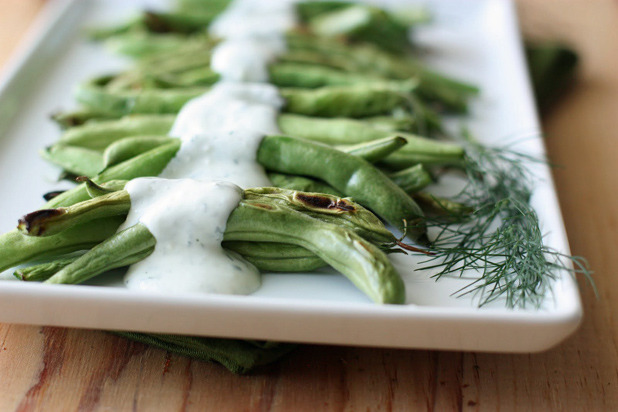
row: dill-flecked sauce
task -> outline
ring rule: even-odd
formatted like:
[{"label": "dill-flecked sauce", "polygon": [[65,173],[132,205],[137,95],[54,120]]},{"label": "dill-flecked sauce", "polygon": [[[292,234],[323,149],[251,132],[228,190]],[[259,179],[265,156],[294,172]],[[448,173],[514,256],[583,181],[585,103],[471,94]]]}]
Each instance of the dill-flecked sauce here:
[{"label": "dill-flecked sauce", "polygon": [[[213,52],[211,67],[221,75],[222,80],[207,93],[188,102],[179,113],[169,135],[182,139],[179,151],[158,178],[133,179],[126,187],[132,202],[131,211],[124,228],[140,222],[146,226],[156,239],[155,250],[149,257],[131,267],[125,278],[127,288],[162,293],[202,292],[207,293],[246,294],[254,292],[261,284],[258,270],[239,256],[223,249],[221,243],[228,217],[240,200],[241,188],[271,185],[264,170],[256,161],[257,150],[264,135],[278,133],[277,115],[284,102],[275,87],[268,84],[268,64],[285,51],[284,33],[296,23],[293,2],[286,0],[235,0],[210,28],[211,34],[224,39]],[[246,83],[255,80],[262,83]]]},{"label": "dill-flecked sauce", "polygon": [[189,102],[182,108],[169,135],[181,138],[182,144],[178,153],[162,173],[160,177],[173,178],[187,178],[231,181],[244,188],[271,185],[264,170],[256,161],[257,150],[264,135],[278,132],[276,120],[279,109],[283,102],[275,87],[269,84],[220,82],[211,91]]},{"label": "dill-flecked sauce", "polygon": [[139,178],[129,182],[126,187],[131,197],[131,210],[124,226],[129,227],[139,222],[145,225],[156,239],[155,250],[149,257],[131,266],[125,277],[125,285],[131,289],[170,294],[191,292],[233,294],[249,294],[258,289],[261,283],[259,271],[252,265],[233,252],[222,249],[221,244],[228,217],[241,200],[241,189],[232,183],[181,179]]}]

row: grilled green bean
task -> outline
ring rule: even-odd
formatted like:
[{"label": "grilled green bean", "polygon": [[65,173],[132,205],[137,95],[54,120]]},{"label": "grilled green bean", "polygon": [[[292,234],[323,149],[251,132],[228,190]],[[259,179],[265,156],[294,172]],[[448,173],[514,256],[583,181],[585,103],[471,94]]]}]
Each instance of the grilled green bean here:
[{"label": "grilled green bean", "polygon": [[431,184],[434,180],[430,173],[426,170],[422,164],[419,164],[408,168],[388,175],[390,179],[407,193],[412,193],[417,192],[422,189]]},{"label": "grilled green bean", "polygon": [[101,154],[93,150],[81,147],[62,145],[53,145],[40,152],[41,156],[46,160],[61,167],[66,171],[78,175],[93,176],[101,172],[104,166]]},{"label": "grilled green bean", "polygon": [[170,138],[163,136],[135,136],[121,139],[109,145],[102,154],[104,168],[107,168],[125,161],[150,150],[164,145],[170,143]]},{"label": "grilled green bean", "polygon": [[[403,303],[405,296],[403,283],[385,255],[379,248],[348,227],[353,226],[362,232],[371,232],[374,239],[395,239],[370,213],[347,200],[329,196],[287,191],[271,188],[246,190],[242,201],[229,217],[224,236],[224,241],[284,242],[307,249],[345,275],[371,298],[378,303]],[[154,248],[155,240],[145,226],[138,224],[114,235],[89,251],[48,279],[47,283],[80,283],[107,270],[138,261],[149,255]],[[86,203],[94,210],[104,208],[101,197]],[[343,224],[333,224],[333,219]]]},{"label": "grilled green bean", "polygon": [[115,233],[117,229],[124,219],[120,216],[89,221],[87,224],[74,226],[54,236],[42,237],[27,236],[16,230],[0,235],[0,271],[38,259],[53,256],[57,256],[81,250],[89,249]]},{"label": "grilled green bean", "polygon": [[[297,246],[281,243],[237,242],[224,242],[223,247],[240,254],[262,272],[298,272],[311,271],[326,266],[328,264],[308,250]],[[42,282],[50,278],[62,269],[75,261],[80,256],[72,256],[54,260],[49,262],[19,268],[15,270],[14,276],[20,280]]]},{"label": "grilled green bean", "polygon": [[[284,199],[288,208],[295,208],[322,220],[329,221],[335,219],[338,224],[379,245],[391,245],[398,242],[395,238],[371,212],[349,201],[349,199],[317,193],[310,194],[277,188],[263,189],[259,192],[271,200]],[[125,217],[130,208],[130,196],[125,190],[119,190],[114,192],[95,197],[65,208],[39,210],[28,214],[21,218],[17,228],[23,233],[30,236],[47,236],[56,234],[76,225],[82,224],[95,219],[120,215]]]},{"label": "grilled green bean", "polygon": [[[421,210],[408,195],[381,172],[362,159],[347,154],[330,147],[285,136],[266,136],[261,142],[257,156],[258,162],[269,170],[282,173],[311,176],[323,180],[340,192],[353,197],[362,204],[372,209],[380,216],[390,223],[401,229],[405,226],[404,220],[410,229],[407,234],[413,239],[423,238],[424,229],[419,223],[423,215]],[[179,140],[171,139],[170,143],[153,149],[136,157],[120,163],[107,169],[93,180],[98,183],[114,179],[126,180],[141,176],[155,176],[160,173],[179,148],[180,144]],[[78,201],[85,200],[87,195],[85,185],[62,194],[49,202],[48,207],[67,206]]]},{"label": "grilled green bean", "polygon": [[384,114],[400,108],[409,106],[409,94],[416,88],[417,83],[413,81],[395,83],[391,82],[387,83],[362,85],[325,87],[317,89],[280,89],[280,93],[286,101],[285,111],[292,113],[314,116],[335,117],[339,116],[348,117],[360,117]]},{"label": "grilled green bean", "polygon": [[268,169],[276,172],[312,176],[323,180],[336,189],[374,211],[379,216],[399,229],[403,229],[407,222],[409,237],[415,240],[424,239],[425,233],[424,227],[421,223],[423,215],[422,211],[414,201],[384,174],[363,159],[348,155],[330,147],[324,145],[283,136],[267,136],[260,145],[257,156],[258,162]]},{"label": "grilled green bean", "polygon": [[381,139],[352,145],[342,145],[336,146],[337,149],[365,160],[372,163],[376,162],[385,158],[391,154],[403,148],[407,144],[407,140],[400,136],[392,136]]},{"label": "grilled green bean", "polygon": [[268,179],[272,182],[273,186],[287,189],[306,192],[330,194],[337,196],[342,196],[341,192],[340,192],[323,182],[305,177],[278,173],[268,173]]},{"label": "grilled green bean", "polygon": [[[171,139],[169,143],[152,149],[135,157],[108,168],[92,179],[97,183],[103,183],[113,180],[128,180],[139,177],[154,176],[158,176],[163,170],[168,163],[176,154],[180,146],[179,140]],[[53,208],[69,206],[89,198],[86,184],[82,184],[72,189],[62,193],[50,200],[45,206],[45,208]]]},{"label": "grilled green bean", "polygon": [[345,36],[352,40],[373,43],[388,51],[400,54],[409,52],[411,48],[408,36],[408,26],[402,24],[383,10],[367,5],[355,5],[318,15],[309,22],[309,28],[312,33],[329,37]]},{"label": "grilled green bean", "polygon": [[[70,227],[96,219],[98,219],[121,215],[125,216],[128,212],[130,208],[130,201],[128,193],[124,189],[107,194],[99,196],[90,201],[80,202],[66,208],[46,209],[38,210],[26,215],[19,220],[18,226],[18,230],[25,234],[37,236],[51,236],[60,233]],[[90,206],[93,201],[97,203],[98,207],[94,208]],[[65,217],[70,215],[70,220]]]},{"label": "grilled green bean", "polygon": [[122,138],[132,136],[167,135],[171,128],[175,119],[174,115],[140,115],[138,116],[127,116],[119,119],[102,122],[87,123],[87,124],[69,129],[60,137],[60,143],[88,148],[96,150],[103,150],[112,143]]},{"label": "grilled green bean", "polygon": [[46,280],[45,283],[58,284],[72,284],[81,283],[104,272],[138,262],[144,259],[153,252],[156,241],[148,229],[141,224],[137,224],[113,235],[99,244]]},{"label": "grilled green bean", "polygon": [[47,280],[56,273],[76,260],[77,256],[54,259],[53,261],[16,269],[13,275],[17,278],[23,281],[36,281],[41,282]]},{"label": "grilled green bean", "polygon": [[125,91],[107,91],[104,87],[113,77],[101,77],[80,85],[76,93],[76,99],[86,107],[95,108],[105,113],[118,116],[134,113],[150,114],[157,113],[176,113],[190,100],[204,93],[207,89],[201,88],[190,88],[161,90]]},{"label": "grilled green bean", "polygon": [[[345,276],[376,303],[405,303],[405,286],[385,254],[371,243],[344,227],[327,223],[322,220],[320,225],[311,217],[285,207],[285,199],[278,198],[278,207],[272,209],[264,207],[264,195],[258,189],[246,191],[247,195],[239,207],[234,210],[228,220],[224,240],[243,240],[257,236],[265,241],[285,238],[287,242],[301,246],[311,251]],[[248,221],[252,222],[250,230],[244,223]]]},{"label": "grilled green bean", "polygon": [[[413,81],[400,81],[366,85],[327,87],[316,89],[280,89],[280,93],[286,101],[284,110],[293,113],[317,116],[334,117],[334,116],[359,117],[376,115],[388,113],[398,108],[410,106],[409,94],[413,91],[417,83]],[[111,91],[104,87],[113,77],[102,77],[79,85],[76,95],[77,100],[84,105],[119,117],[131,113],[177,113],[186,102],[206,92],[207,88],[189,88],[137,91],[133,90]]]},{"label": "grilled green bean", "polygon": [[[344,118],[319,118],[286,113],[279,115],[277,120],[279,128],[286,134],[332,145],[341,144],[349,144],[365,142],[392,136],[392,132],[368,125],[365,121],[361,120]],[[401,149],[401,153],[432,155],[437,158],[444,157],[447,162],[456,159],[463,160],[464,150],[460,145],[428,139],[409,133],[397,133],[406,139],[408,144]]]}]

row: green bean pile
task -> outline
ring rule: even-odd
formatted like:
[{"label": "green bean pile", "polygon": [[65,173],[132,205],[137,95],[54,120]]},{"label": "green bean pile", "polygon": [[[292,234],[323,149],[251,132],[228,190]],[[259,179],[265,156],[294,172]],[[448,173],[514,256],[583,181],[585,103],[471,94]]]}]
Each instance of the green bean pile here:
[{"label": "green bean pile", "polygon": [[[236,252],[263,271],[308,271],[328,264],[343,274],[376,303],[405,303],[404,284],[385,254],[395,251],[420,251],[387,231],[382,220],[405,233],[408,242],[427,245],[426,213],[465,210],[465,206],[424,194],[422,190],[435,181],[438,168],[461,166],[466,152],[460,145],[445,141],[440,118],[442,113],[466,114],[469,99],[478,93],[477,88],[426,69],[419,62],[408,39],[408,23],[378,8],[336,1],[302,2],[296,4],[301,26],[286,34],[287,51],[269,66],[270,83],[276,85],[285,102],[276,122],[282,134],[265,136],[258,147],[257,162],[265,168],[274,187],[248,189],[227,222],[223,246]],[[159,175],[180,148],[180,140],[168,135],[178,112],[188,101],[207,92],[220,76],[210,68],[211,53],[220,40],[210,37],[204,28],[227,6],[227,1],[182,0],[174,13],[147,12],[118,27],[93,31],[92,36],[114,51],[134,58],[132,69],[96,78],[79,85],[75,96],[81,108],[53,116],[64,132],[56,143],[42,151],[42,157],[63,169],[67,178],[80,177],[80,185],[50,198],[43,208],[23,216],[16,230],[0,236],[0,271],[23,264],[15,273],[21,280],[54,283],[80,283],[111,269],[130,265],[150,255],[157,241],[142,223],[118,232],[132,204],[124,186],[129,179]],[[352,16],[363,16],[353,27],[347,23]]]}]

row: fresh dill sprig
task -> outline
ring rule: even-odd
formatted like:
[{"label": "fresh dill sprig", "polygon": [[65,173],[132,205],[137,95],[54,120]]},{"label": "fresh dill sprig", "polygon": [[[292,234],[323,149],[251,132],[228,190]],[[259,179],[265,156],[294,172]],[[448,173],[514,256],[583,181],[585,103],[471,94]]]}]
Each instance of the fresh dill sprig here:
[{"label": "fresh dill sprig", "polygon": [[429,219],[428,224],[437,234],[430,249],[435,255],[421,263],[421,269],[440,269],[433,277],[439,278],[448,275],[465,276],[464,272],[470,270],[480,273],[478,277],[473,277],[471,283],[458,291],[458,295],[475,294],[479,299],[479,307],[503,298],[508,308],[525,307],[530,304],[540,307],[559,271],[565,270],[575,274],[582,274],[590,280],[591,272],[584,258],[566,255],[545,245],[537,214],[530,204],[532,194],[533,180],[528,167],[530,163],[539,160],[507,148],[490,148],[475,142],[467,136],[468,145],[464,168],[467,175],[467,183],[463,190],[453,199],[471,208],[471,213],[447,213],[443,218]]}]

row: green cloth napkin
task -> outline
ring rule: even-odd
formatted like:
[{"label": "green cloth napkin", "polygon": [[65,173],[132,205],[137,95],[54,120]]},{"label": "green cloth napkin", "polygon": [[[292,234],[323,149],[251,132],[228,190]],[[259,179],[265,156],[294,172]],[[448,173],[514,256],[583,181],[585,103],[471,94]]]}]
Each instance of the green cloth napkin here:
[{"label": "green cloth napkin", "polygon": [[576,70],[579,60],[577,54],[565,45],[554,42],[527,42],[526,47],[526,55],[528,63],[528,67],[535,95],[537,106],[541,113],[545,113],[563,94],[574,83]]},{"label": "green cloth napkin", "polygon": [[236,374],[244,374],[259,366],[271,363],[293,350],[297,345],[262,341],[195,337],[179,335],[155,334],[113,331],[114,334],[177,354],[204,361],[217,362]]}]

